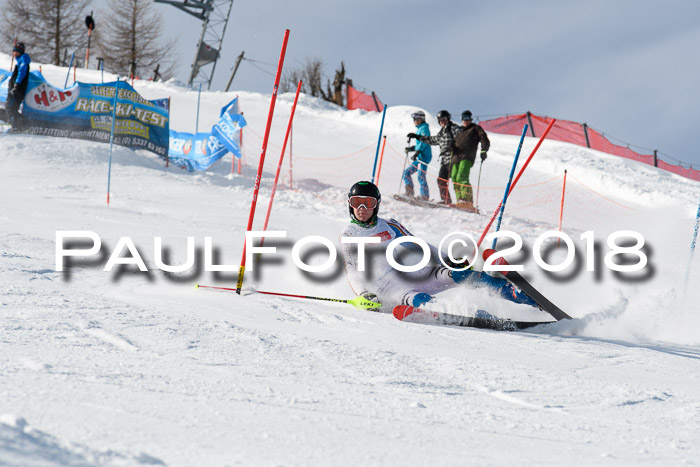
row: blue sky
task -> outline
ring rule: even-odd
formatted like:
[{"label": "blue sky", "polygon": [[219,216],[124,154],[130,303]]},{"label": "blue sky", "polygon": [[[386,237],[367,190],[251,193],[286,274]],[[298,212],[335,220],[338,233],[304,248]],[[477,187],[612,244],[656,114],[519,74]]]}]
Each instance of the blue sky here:
[{"label": "blue sky", "polygon": [[[645,153],[657,148],[666,162],[684,161],[700,169],[700,153],[697,142],[697,115],[700,108],[700,2],[676,0],[664,2],[619,0],[575,2],[557,1],[462,1],[360,0],[349,2],[314,0],[285,1],[235,0],[211,90],[224,90],[236,58],[241,52],[258,63],[243,61],[231,88],[270,93],[285,27],[291,30],[285,66],[300,66],[309,55],[323,59],[328,78],[343,59],[348,77],[361,86],[375,91],[387,105],[417,105],[434,113],[443,108],[457,115],[465,108],[480,116],[528,111],[571,121],[585,122],[610,137],[617,144],[631,143],[632,149]],[[186,81],[202,23],[172,6],[156,4],[165,21],[164,35],[178,38],[178,51],[182,64],[176,77]],[[96,9],[106,0],[97,0]]]}]

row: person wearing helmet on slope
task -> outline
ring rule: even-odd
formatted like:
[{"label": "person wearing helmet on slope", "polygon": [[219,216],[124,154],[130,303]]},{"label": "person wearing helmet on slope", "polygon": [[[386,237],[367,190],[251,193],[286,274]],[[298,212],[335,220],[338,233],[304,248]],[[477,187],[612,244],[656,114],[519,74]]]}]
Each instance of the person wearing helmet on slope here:
[{"label": "person wearing helmet on slope", "polygon": [[8,83],[8,92],[5,110],[5,119],[12,127],[12,131],[17,131],[20,126],[20,119],[19,108],[25,97],[27,91],[31,59],[27,53],[24,43],[20,42],[13,47],[12,56],[16,60],[16,65],[12,73]]},{"label": "person wearing helmet on slope", "polygon": [[472,188],[469,179],[470,170],[475,162],[478,145],[481,145],[480,155],[482,163],[487,157],[487,152],[490,146],[490,142],[486,133],[482,127],[474,123],[471,111],[466,110],[461,114],[462,122],[461,131],[456,135],[455,142],[455,149],[452,158],[452,166],[451,175],[454,186],[457,201],[456,207],[472,212],[476,211],[473,204]]},{"label": "person wearing helmet on slope", "polygon": [[[414,196],[414,187],[411,176],[418,171],[418,180],[420,187],[421,198],[429,200],[429,189],[426,177],[427,171],[427,167],[432,158],[432,151],[430,145],[421,141],[416,141],[416,145],[405,148],[407,152],[415,151],[411,158],[413,162],[404,172],[403,179],[405,184],[407,196]],[[416,134],[423,136],[430,136],[430,132],[429,127],[425,120],[425,113],[422,111],[416,111],[411,116],[416,127]]]},{"label": "person wearing helmet on slope", "polygon": [[[414,237],[411,233],[395,219],[386,220],[378,216],[381,199],[380,191],[373,183],[366,181],[359,181],[351,187],[348,194],[348,207],[351,223],[341,231],[341,241],[347,276],[351,286],[357,294],[372,302],[383,303],[392,308],[396,305],[420,306],[433,299],[433,295],[462,283],[468,283],[473,286],[485,286],[491,288],[502,297],[514,302],[537,306],[531,298],[515,289],[507,280],[492,277],[487,274],[469,269],[453,270],[440,263],[440,254],[437,248],[429,244],[430,260],[428,265],[415,272],[401,272],[390,265],[385,256],[386,249],[390,242],[399,237]],[[399,244],[394,258],[412,252],[423,253],[421,247],[413,241]],[[363,244],[363,249],[352,238],[371,237],[378,240]],[[458,263],[443,260],[453,268],[464,267]],[[365,270],[365,258],[367,258],[367,266]]]},{"label": "person wearing helmet on slope", "polygon": [[439,159],[440,165],[438,184],[442,204],[452,204],[449,189],[449,182],[451,167],[451,162],[455,138],[460,128],[451,121],[451,114],[446,110],[440,110],[437,114],[438,123],[442,127],[436,136],[425,136],[415,133],[409,133],[407,136],[421,142],[427,143],[431,145],[439,145],[440,149]]}]

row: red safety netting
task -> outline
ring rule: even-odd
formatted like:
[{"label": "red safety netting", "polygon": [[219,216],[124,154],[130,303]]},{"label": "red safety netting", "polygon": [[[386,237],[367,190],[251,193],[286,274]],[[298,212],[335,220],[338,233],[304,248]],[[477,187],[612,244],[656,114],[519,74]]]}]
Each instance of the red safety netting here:
[{"label": "red safety netting", "polygon": [[349,110],[360,109],[371,111],[383,111],[384,106],[376,94],[376,93],[367,94],[352,87],[353,86],[347,85],[347,107]]},{"label": "red safety netting", "polygon": [[[628,147],[617,145],[611,142],[602,134],[577,122],[562,120],[557,120],[548,136],[549,139],[567,142],[586,147],[640,162],[650,165],[654,165],[654,155],[639,154]],[[479,123],[485,130],[500,134],[521,135],[523,127],[527,122],[530,126],[527,136],[539,137],[551,121],[550,117],[542,117],[531,114],[524,114],[514,115],[483,121]],[[673,165],[657,159],[657,167],[691,179],[700,181],[700,171],[690,168],[685,168],[679,165]],[[586,132],[588,136],[587,142]]]}]

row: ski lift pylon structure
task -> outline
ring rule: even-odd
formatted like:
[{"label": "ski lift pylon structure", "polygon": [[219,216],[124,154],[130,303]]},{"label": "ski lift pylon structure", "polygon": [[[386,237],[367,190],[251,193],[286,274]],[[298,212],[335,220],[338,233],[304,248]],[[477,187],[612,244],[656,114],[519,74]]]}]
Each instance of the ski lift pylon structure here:
[{"label": "ski lift pylon structure", "polygon": [[217,62],[219,58],[225,32],[234,0],[153,0],[157,3],[170,4],[203,21],[201,33],[197,45],[193,62],[192,62],[188,84],[193,87],[196,83],[206,84],[208,91],[210,88]]}]

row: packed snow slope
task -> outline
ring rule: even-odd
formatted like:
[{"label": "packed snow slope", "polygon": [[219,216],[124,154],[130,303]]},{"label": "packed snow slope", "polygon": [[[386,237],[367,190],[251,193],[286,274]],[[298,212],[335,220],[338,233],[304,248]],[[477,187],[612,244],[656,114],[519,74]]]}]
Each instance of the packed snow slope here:
[{"label": "packed snow slope", "polygon": [[[286,231],[286,238],[269,238],[264,245],[277,247],[277,255],[264,255],[246,266],[243,294],[196,288],[195,284],[235,287],[271,96],[241,91],[202,93],[199,126],[204,131],[216,121],[220,107],[238,95],[249,126],[244,129],[244,165],[232,175],[230,155],[205,172],[188,173],[148,153],[115,147],[112,154],[110,206],[106,202],[109,145],[19,134],[0,134],[0,465],[206,465],[656,465],[695,464],[700,457],[700,254],[688,269],[700,184],[650,167],[567,144],[545,140],[509,199],[501,229],[519,233],[525,242],[522,252],[507,258],[525,265],[524,276],[574,319],[516,334],[398,322],[391,314],[362,311],[348,305],[259,294],[256,290],[345,299],[356,296],[346,280],[340,258],[324,273],[302,273],[291,261],[292,244],[310,234],[326,237],[339,247],[339,232],[348,221],[345,197],[351,183],[372,177],[381,114],[350,111],[302,95],[294,120],[291,172],[287,153],[267,230]],[[417,236],[437,245],[448,232],[461,231],[479,237],[502,197],[518,138],[492,134],[488,160],[473,169],[472,183],[479,181],[479,215],[447,209],[426,209],[396,202],[413,105],[396,105],[388,108],[385,125],[386,145],[378,183],[383,193],[381,216],[397,218]],[[549,316],[462,286],[439,295],[432,309],[469,315],[478,307],[497,315],[527,320],[546,320]],[[575,243],[575,263],[559,273],[545,273],[533,260],[534,243],[545,231],[558,229],[564,169],[567,180],[562,229]],[[278,97],[253,229],[262,228],[293,97],[285,93]],[[648,263],[639,273],[614,273],[604,262],[609,234],[622,230],[640,233]],[[172,97],[172,130],[195,131],[197,94],[175,83],[134,83],[146,98]],[[62,272],[56,263],[56,231],[92,231],[100,237],[102,250],[93,257],[68,259]],[[149,271],[130,265],[103,270],[111,254],[134,258],[120,238],[129,237]],[[165,264],[184,264],[188,258],[187,237],[194,237],[195,265],[180,273],[164,273],[154,238],[161,237]],[[546,259],[554,265],[566,258],[566,248],[549,239]],[[305,249],[302,256],[310,264],[322,264],[328,257],[327,249]],[[227,266],[229,271],[206,272],[206,236],[211,238],[212,263]],[[44,76],[59,87],[65,78],[65,69],[43,66]],[[78,81],[100,81],[97,72],[78,70]],[[466,97],[449,105],[456,115],[470,104]],[[538,141],[527,137],[519,167]],[[428,121],[434,134],[439,127],[430,111]],[[431,178],[432,198],[438,195]]]}]

